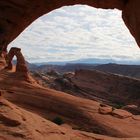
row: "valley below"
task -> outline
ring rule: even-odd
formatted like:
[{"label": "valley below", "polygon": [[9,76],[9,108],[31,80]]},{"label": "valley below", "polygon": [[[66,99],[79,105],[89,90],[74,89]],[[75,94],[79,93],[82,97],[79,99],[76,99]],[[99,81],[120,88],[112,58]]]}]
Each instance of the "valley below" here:
[{"label": "valley below", "polygon": [[118,139],[127,140],[139,140],[140,135],[139,131],[140,127],[140,81],[138,78],[134,78],[117,74],[90,69],[78,69],[74,71],[69,71],[61,73],[57,72],[56,70],[51,68],[50,71],[42,72],[36,69],[32,69],[28,80],[20,73],[3,69],[0,72],[0,87],[1,91],[0,104],[0,139],[5,140],[23,139],[44,140],[90,140],[113,140]]}]

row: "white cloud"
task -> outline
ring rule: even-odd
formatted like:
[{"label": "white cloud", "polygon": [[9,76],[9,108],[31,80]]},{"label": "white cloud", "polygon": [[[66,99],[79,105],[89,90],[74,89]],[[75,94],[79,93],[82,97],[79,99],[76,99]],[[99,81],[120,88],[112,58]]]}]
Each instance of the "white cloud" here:
[{"label": "white cloud", "polygon": [[53,11],[46,15],[41,17],[34,22],[15,40],[8,46],[16,46],[21,47],[24,54],[27,60],[36,62],[39,61],[56,61],[71,60],[83,58],[91,58],[98,57],[102,58],[123,59],[140,60],[140,51],[132,36],[130,34],[128,30],[125,26],[121,18],[121,12],[117,10],[107,10],[97,9],[87,6],[78,5],[74,6],[64,7],[60,9]]}]

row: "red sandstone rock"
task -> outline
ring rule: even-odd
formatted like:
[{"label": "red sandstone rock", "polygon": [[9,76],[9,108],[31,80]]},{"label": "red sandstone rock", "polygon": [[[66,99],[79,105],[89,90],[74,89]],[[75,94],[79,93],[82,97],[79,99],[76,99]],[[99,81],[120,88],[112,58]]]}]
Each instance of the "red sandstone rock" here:
[{"label": "red sandstone rock", "polygon": [[1,57],[0,58],[0,69],[3,69],[6,65],[6,63],[5,58]]},{"label": "red sandstone rock", "polygon": [[116,110],[112,111],[112,115],[118,118],[124,119],[127,118],[132,117],[132,114],[130,112],[120,109],[114,109]]},{"label": "red sandstone rock", "polygon": [[135,120],[140,121],[140,115],[134,115],[131,117]]},{"label": "red sandstone rock", "polygon": [[7,65],[6,69],[12,70],[13,67],[12,60],[15,55],[17,59],[16,69],[16,73],[20,74],[22,78],[23,76],[24,80],[31,82],[35,82],[31,76],[30,75],[28,71],[28,69],[26,65],[26,62],[23,55],[22,56],[21,49],[19,48],[14,47],[10,49],[9,53],[8,53],[6,58],[8,66]]},{"label": "red sandstone rock", "polygon": [[[1,17],[0,24],[0,46],[4,52],[6,49],[8,44],[14,39],[30,24],[36,19],[42,15],[62,6],[68,5],[81,4],[87,4],[94,7],[101,8],[117,8],[123,11],[123,19],[125,22],[131,33],[135,38],[140,47],[140,16],[139,18],[140,12],[140,0],[63,0],[57,1],[59,0],[53,0],[52,2],[45,0],[25,0],[21,1],[17,0],[0,0],[0,19]],[[96,128],[100,128],[102,130],[109,132],[106,134],[114,135],[118,135],[124,137],[131,136],[139,136],[139,130],[135,129],[140,127],[137,123],[130,125],[132,122],[125,122],[125,120],[121,120],[115,119],[115,123],[113,116],[104,115],[100,116],[102,114],[95,114],[91,108],[91,107],[95,106],[92,101],[88,101],[73,97],[63,93],[58,94],[58,92],[52,91],[48,89],[38,89],[34,87],[30,87],[29,89],[24,89],[25,85],[21,84],[20,87],[22,87],[21,93],[25,94],[19,94],[19,89],[16,94],[11,96],[17,101],[24,104],[28,103],[28,104],[33,105],[37,108],[42,107],[45,111],[50,109],[51,107],[54,112],[64,115],[67,115],[67,117],[72,118],[73,116],[78,118],[76,121],[81,117],[84,119],[79,122],[86,121],[81,125],[88,123],[87,125],[90,129],[94,126]],[[1,119],[3,122],[5,124],[5,119],[11,121],[11,119],[7,117],[13,116],[12,120],[18,120],[25,125],[20,128],[25,128],[26,124],[27,127],[24,132],[28,132],[29,130],[28,137],[30,133],[33,135],[32,139],[39,139],[44,137],[49,139],[54,133],[56,137],[51,138],[54,139],[58,138],[58,135],[61,135],[60,139],[62,139],[62,134],[64,133],[59,127],[54,126],[38,116],[31,114],[21,109],[20,108],[18,112],[14,106],[14,113],[12,111],[10,106],[10,111],[8,111],[9,115],[7,115],[3,120],[3,115]],[[115,109],[112,114],[117,117],[122,118],[132,117],[132,114],[123,110],[119,110]],[[13,83],[13,78],[11,83],[7,80],[5,85],[6,87],[9,82],[11,88],[11,84],[18,89],[17,83]],[[16,70],[22,72],[25,71],[22,65],[18,64],[20,65]],[[21,112],[26,115],[27,121],[22,120],[22,116]],[[80,134],[76,134],[83,137],[80,139],[85,139],[85,134]],[[48,123],[53,128],[51,132],[50,130],[51,127],[48,127]],[[14,133],[13,127],[11,130],[15,135],[20,133]],[[66,134],[63,139],[69,138]],[[2,133],[3,131],[3,127],[0,127]],[[99,125],[103,122],[104,125],[101,126]],[[127,125],[123,129],[123,124]],[[70,137],[75,138],[75,134]],[[94,137],[88,136],[89,139]],[[63,106],[63,110],[59,108]],[[2,126],[6,127],[7,130],[6,124]],[[105,130],[102,128],[106,126]],[[88,120],[83,118],[87,118],[88,115]],[[126,123],[130,123],[128,126]],[[7,132],[9,132],[9,126]],[[46,132],[48,133],[43,136]],[[110,130],[110,125],[112,127]],[[106,122],[105,120],[109,120]],[[97,126],[97,122],[99,123]],[[67,112],[72,111],[69,113]],[[118,126],[121,125],[121,127]],[[18,129],[20,131],[22,130]]]},{"label": "red sandstone rock", "polygon": [[12,69],[12,60],[15,55],[17,58],[16,72],[19,72],[28,73],[28,71],[24,57],[21,52],[21,50],[22,49],[18,48],[12,47],[14,48],[11,48],[7,56],[7,62],[8,64],[7,69]]},{"label": "red sandstone rock", "polygon": [[101,103],[99,109],[98,110],[100,114],[111,114],[112,110],[112,107],[105,104]]},{"label": "red sandstone rock", "polygon": [[140,11],[140,1],[138,0],[58,0],[54,0],[50,2],[43,0],[37,1],[39,0],[26,0],[22,1],[16,0],[7,0],[5,1],[0,1],[0,8],[1,6],[0,15],[0,19],[1,17],[0,24],[0,46],[4,52],[5,50],[6,52],[7,46],[13,39],[14,39],[29,25],[36,19],[41,16],[51,11],[66,5],[82,4],[86,4],[90,6],[98,8],[111,9],[115,8],[119,9],[123,11],[123,19],[125,22],[131,33],[135,38],[139,46],[140,46],[140,25],[139,27],[140,21],[140,17],[139,19]]},{"label": "red sandstone rock", "polygon": [[127,0],[127,3],[122,12],[122,16],[125,23],[128,28],[133,36],[134,36],[138,45],[140,46],[140,15],[139,17],[140,13],[140,0]]},{"label": "red sandstone rock", "polygon": [[99,107],[99,113],[104,114],[110,114],[112,111],[112,107],[107,106],[105,107]]},{"label": "red sandstone rock", "polygon": [[0,96],[1,96],[6,92],[4,90],[0,90]]},{"label": "red sandstone rock", "polygon": [[[19,75],[13,76],[7,71],[0,71],[0,89],[6,89],[7,93],[6,91],[3,97],[11,101],[19,106],[23,107],[43,117],[48,118],[51,120],[57,116],[62,116],[64,122],[72,126],[72,128],[80,129],[81,130],[91,132],[90,135],[94,134],[92,132],[103,134],[102,140],[106,138],[105,135],[108,135],[118,137],[136,137],[140,138],[139,128],[140,130],[140,125],[139,121],[135,120],[131,117],[128,119],[120,119],[115,117],[111,115],[105,115],[98,113],[98,109],[100,104],[101,103],[90,100],[84,99],[77,97],[61,92],[53,90],[47,88],[39,87],[34,84],[30,84],[22,81]],[[47,139],[51,140],[46,133],[47,132],[44,127],[49,125],[44,122],[42,123],[40,122],[41,118],[36,119],[33,116],[35,115],[26,115],[26,111],[21,111],[21,116],[15,109],[11,110],[7,109],[9,114],[9,119],[18,120],[22,124],[16,127],[6,127],[6,131],[12,130],[13,133],[18,129],[21,133],[26,135],[27,134],[23,132],[30,132],[39,136],[31,139],[37,140],[42,136],[46,136],[43,140]],[[42,135],[35,133],[34,128],[36,128],[42,132]],[[91,136],[88,138],[82,135],[83,136],[81,140],[92,140]],[[0,134],[2,134],[4,125],[0,123]],[[22,120],[18,119],[18,116],[24,117],[25,123]],[[15,117],[10,114],[15,110]],[[54,129],[52,129],[52,136],[55,136]],[[10,137],[8,140],[11,140],[11,134]],[[24,130],[21,132],[21,128]],[[110,140],[108,138],[105,140]],[[111,138],[114,140],[116,138]],[[18,110],[20,110],[18,106]],[[25,125],[27,128],[26,130]],[[69,137],[66,138],[70,139]],[[101,105],[104,106],[106,105]],[[78,131],[80,130],[75,130]],[[102,138],[97,138],[100,139]]]}]

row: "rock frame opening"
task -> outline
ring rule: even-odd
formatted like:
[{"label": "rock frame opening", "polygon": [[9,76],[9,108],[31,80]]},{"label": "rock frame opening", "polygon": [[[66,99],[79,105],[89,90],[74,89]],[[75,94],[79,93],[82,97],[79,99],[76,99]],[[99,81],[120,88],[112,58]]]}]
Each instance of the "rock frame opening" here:
[{"label": "rock frame opening", "polygon": [[130,31],[131,33],[135,38],[138,45],[140,46],[140,25],[139,27],[140,21],[140,17],[139,19],[140,11],[140,1],[138,0],[85,0],[59,0],[61,1],[53,0],[54,1],[42,0],[39,1],[35,0],[26,0],[22,1],[12,0],[9,0],[5,1],[1,1],[0,4],[1,9],[0,12],[0,45],[1,51],[6,51],[8,44],[12,41],[28,26],[35,20],[41,16],[63,6],[66,6],[80,4],[85,4],[96,8],[111,9],[117,8],[118,9],[122,11],[122,17],[126,25]]}]

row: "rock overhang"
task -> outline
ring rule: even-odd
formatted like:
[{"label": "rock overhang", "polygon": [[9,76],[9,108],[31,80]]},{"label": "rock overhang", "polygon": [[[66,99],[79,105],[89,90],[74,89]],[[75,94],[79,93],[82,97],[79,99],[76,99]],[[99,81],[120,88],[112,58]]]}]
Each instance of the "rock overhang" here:
[{"label": "rock overhang", "polygon": [[10,0],[4,1],[6,0],[1,0],[0,3],[0,44],[1,50],[5,51],[7,48],[8,44],[12,41],[27,27],[35,20],[41,16],[47,13],[63,6],[66,6],[78,4],[85,4],[96,8],[111,9],[118,8],[116,9],[122,10],[122,16],[125,23],[128,28],[133,36],[134,36],[138,45],[140,46],[140,28],[139,26],[140,20],[139,16],[140,12],[140,1],[138,0],[58,0],[51,0],[51,2],[48,0],[21,0],[23,1],[15,0]]}]

